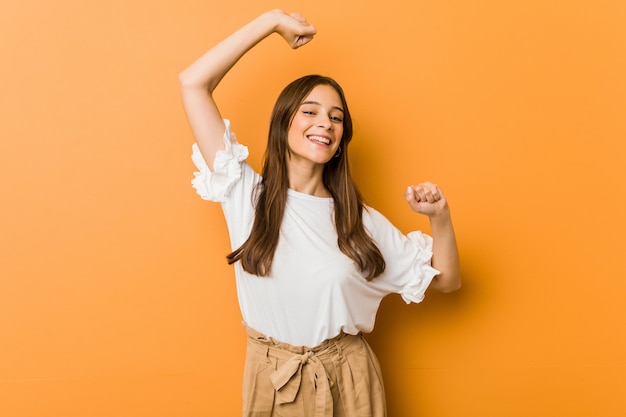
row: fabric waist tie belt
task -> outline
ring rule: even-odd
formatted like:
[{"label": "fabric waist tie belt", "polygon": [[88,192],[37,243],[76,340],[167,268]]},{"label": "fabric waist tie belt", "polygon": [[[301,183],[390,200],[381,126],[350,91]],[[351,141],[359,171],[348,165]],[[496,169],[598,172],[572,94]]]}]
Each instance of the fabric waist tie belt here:
[{"label": "fabric waist tie belt", "polygon": [[268,357],[280,359],[284,362],[271,374],[270,379],[276,391],[276,404],[286,404],[294,401],[300,389],[303,377],[310,378],[311,383],[315,390],[315,417],[331,416],[333,412],[333,398],[331,392],[332,383],[321,360],[325,358],[341,359],[342,350],[340,341],[345,337],[344,332],[332,339],[327,340],[313,348],[294,346],[284,343],[276,342],[244,324],[250,341],[259,348],[263,349]]}]

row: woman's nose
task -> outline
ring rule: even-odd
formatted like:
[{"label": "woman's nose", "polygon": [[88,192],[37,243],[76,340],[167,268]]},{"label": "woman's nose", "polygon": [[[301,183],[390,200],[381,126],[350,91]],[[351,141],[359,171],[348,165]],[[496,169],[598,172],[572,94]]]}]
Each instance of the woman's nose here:
[{"label": "woman's nose", "polygon": [[320,115],[317,121],[317,123],[319,127],[323,127],[325,129],[330,129],[332,125],[330,118],[326,115]]}]

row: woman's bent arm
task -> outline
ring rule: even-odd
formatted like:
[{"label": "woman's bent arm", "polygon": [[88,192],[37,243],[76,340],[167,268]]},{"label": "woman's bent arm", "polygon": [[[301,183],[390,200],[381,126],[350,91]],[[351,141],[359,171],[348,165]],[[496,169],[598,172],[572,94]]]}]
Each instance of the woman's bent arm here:
[{"label": "woman's bent arm", "polygon": [[278,9],[265,13],[241,28],[211,49],[180,74],[179,78],[184,108],[194,136],[203,157],[211,169],[217,151],[224,149],[223,138],[225,127],[218,108],[213,98],[213,91],[225,75],[239,60],[244,54],[269,35],[275,32],[279,33],[293,48],[297,48],[309,42],[315,33],[315,28],[299,15],[295,14],[288,15]]},{"label": "woman's bent arm", "polygon": [[432,267],[442,272],[434,278],[431,284],[431,288],[443,292],[450,292],[459,289],[461,285],[459,258],[457,245],[454,231],[449,211],[438,216],[430,216],[431,231],[433,238],[433,250]]},{"label": "woman's bent arm", "polygon": [[441,272],[432,281],[430,288],[443,292],[451,292],[460,288],[461,284],[459,257],[455,234],[447,201],[440,189],[433,183],[424,183],[417,186],[410,186],[405,193],[405,197],[413,211],[429,216],[433,241],[433,251],[432,266]]}]

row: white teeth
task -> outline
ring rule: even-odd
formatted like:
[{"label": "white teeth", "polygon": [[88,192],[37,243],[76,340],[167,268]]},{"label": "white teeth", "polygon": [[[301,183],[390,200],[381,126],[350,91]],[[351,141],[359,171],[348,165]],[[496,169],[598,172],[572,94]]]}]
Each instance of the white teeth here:
[{"label": "white teeth", "polygon": [[327,138],[315,135],[310,135],[312,136],[308,136],[309,139],[326,145],[330,144],[330,140]]}]

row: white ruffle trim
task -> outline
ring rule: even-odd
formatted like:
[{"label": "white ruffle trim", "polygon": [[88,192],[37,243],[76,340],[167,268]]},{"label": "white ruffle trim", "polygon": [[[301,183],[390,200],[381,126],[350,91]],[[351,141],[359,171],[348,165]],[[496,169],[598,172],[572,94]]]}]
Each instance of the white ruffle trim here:
[{"label": "white ruffle trim", "polygon": [[242,173],[241,164],[249,155],[247,147],[238,143],[235,134],[230,131],[230,121],[224,118],[225,130],[223,140],[226,148],[217,152],[215,158],[213,165],[213,173],[209,168],[204,159],[196,143],[192,144],[192,160],[199,171],[194,173],[195,178],[191,182],[193,187],[202,199],[218,202],[223,202],[227,200],[231,189],[240,178]]},{"label": "white ruffle trim", "polygon": [[434,277],[441,272],[431,266],[433,241],[431,236],[424,234],[420,231],[415,231],[408,234],[407,236],[415,245],[419,247],[419,255],[414,261],[414,266],[415,278],[404,290],[401,295],[404,301],[408,304],[412,302],[417,303],[421,302],[424,298],[425,292]]}]

